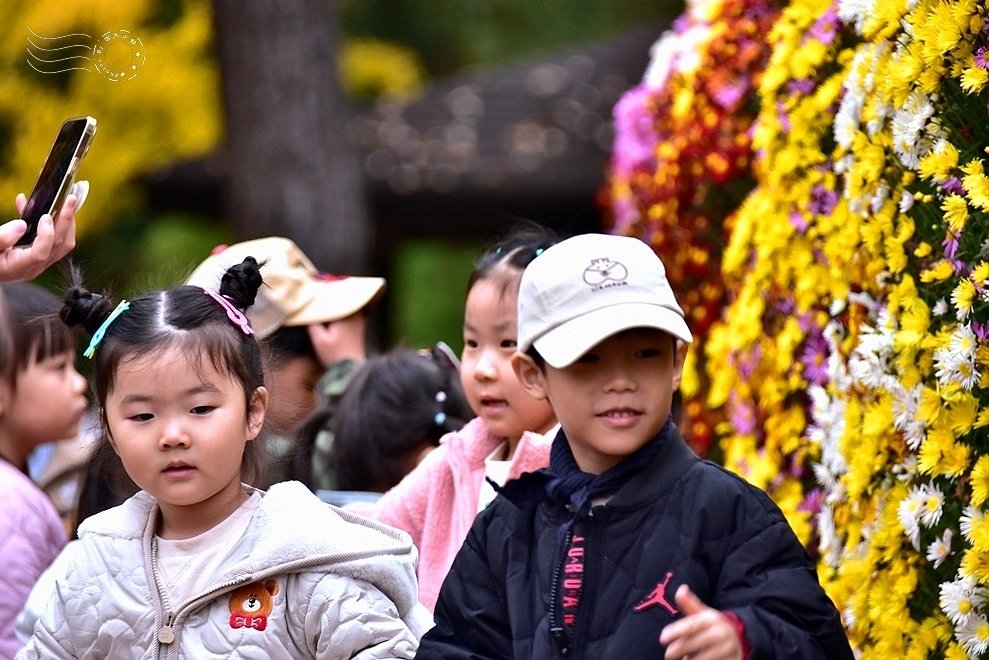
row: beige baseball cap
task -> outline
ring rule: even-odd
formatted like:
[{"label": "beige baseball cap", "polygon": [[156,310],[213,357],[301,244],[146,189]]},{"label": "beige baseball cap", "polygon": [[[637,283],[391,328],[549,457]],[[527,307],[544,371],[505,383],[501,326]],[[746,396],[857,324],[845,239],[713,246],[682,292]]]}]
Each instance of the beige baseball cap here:
[{"label": "beige baseball cap", "polygon": [[518,297],[518,351],[525,352],[533,345],[547,363],[556,368],[564,368],[606,338],[626,329],[641,327],[657,328],[689,343],[692,337],[665,273],[665,267],[651,247],[637,238],[603,234],[583,234],[565,240],[547,249],[530,263],[523,272]]},{"label": "beige baseball cap", "polygon": [[214,248],[213,253],[202,262],[189,277],[185,283],[216,291],[226,270],[250,255],[262,264],[261,273],[264,282],[252,307],[246,312],[258,337],[262,339],[282,327],[303,326],[333,321],[345,318],[359,311],[377,299],[385,289],[386,283],[383,278],[343,276],[320,273],[294,242],[284,237],[268,237]]}]

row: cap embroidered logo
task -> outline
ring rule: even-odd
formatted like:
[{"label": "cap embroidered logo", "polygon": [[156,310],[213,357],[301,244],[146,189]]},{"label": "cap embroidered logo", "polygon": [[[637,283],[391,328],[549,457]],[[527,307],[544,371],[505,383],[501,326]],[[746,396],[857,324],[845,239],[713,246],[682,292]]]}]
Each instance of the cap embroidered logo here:
[{"label": "cap embroidered logo", "polygon": [[591,264],[583,271],[583,278],[584,282],[593,287],[597,287],[609,281],[616,283],[623,282],[628,276],[628,271],[623,263],[607,258],[597,258],[591,260]]}]

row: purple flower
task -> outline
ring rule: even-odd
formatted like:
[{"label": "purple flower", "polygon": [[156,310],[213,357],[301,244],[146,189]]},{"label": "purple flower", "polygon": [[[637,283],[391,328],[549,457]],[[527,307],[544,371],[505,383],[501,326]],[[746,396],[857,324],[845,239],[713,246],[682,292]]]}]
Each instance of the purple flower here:
[{"label": "purple flower", "polygon": [[826,187],[820,184],[816,184],[812,190],[811,201],[809,206],[809,210],[814,213],[820,215],[830,215],[837,204],[839,198],[837,192]]},{"label": "purple flower", "polygon": [[793,80],[788,83],[787,89],[789,96],[798,95],[808,96],[815,90],[817,86],[816,82],[808,78],[803,78],[801,79]]},{"label": "purple flower", "polygon": [[722,108],[726,110],[731,110],[735,108],[743,97],[748,88],[748,81],[745,77],[744,79],[735,84],[726,85],[717,90],[713,96],[716,103]]},{"label": "purple flower", "polygon": [[941,188],[946,192],[959,195],[965,195],[965,189],[960,180],[956,177],[951,177],[940,184]]},{"label": "purple flower", "polygon": [[953,233],[949,233],[942,243],[944,250],[944,257],[950,260],[954,259],[958,248],[958,236]]},{"label": "purple flower", "polygon": [[789,219],[792,225],[802,234],[804,234],[809,226],[806,220],[802,214],[796,211],[792,211],[790,214]]},{"label": "purple flower", "polygon": [[989,323],[972,322],[970,326],[973,332],[980,342],[984,342],[989,336]]},{"label": "purple flower", "polygon": [[836,10],[833,5],[829,10],[816,21],[807,32],[807,38],[816,40],[826,45],[830,45],[836,36],[838,24],[838,18]]},{"label": "purple flower", "polygon": [[807,381],[820,385],[824,385],[828,382],[827,363],[828,344],[821,335],[812,335],[805,343],[803,351],[800,357],[800,361],[804,366],[804,376]]},{"label": "purple flower", "polygon": [[822,489],[816,488],[806,493],[804,500],[798,505],[798,511],[805,512],[815,515],[820,512],[823,499]]},{"label": "purple flower", "polygon": [[756,425],[756,420],[754,410],[750,404],[740,401],[736,396],[732,395],[730,403],[730,417],[732,425],[738,433],[747,435],[754,432]]},{"label": "purple flower", "polygon": [[987,46],[982,46],[976,51],[975,58],[975,63],[978,67],[989,70],[989,61],[987,61]]},{"label": "purple flower", "polygon": [[658,140],[658,136],[654,127],[654,120],[648,109],[649,91],[641,84],[625,93],[615,106],[613,111],[616,131],[612,159],[612,166],[617,177],[627,177],[635,167],[649,163],[654,156],[653,151]]},{"label": "purple flower", "polygon": [[792,124],[786,111],[786,107],[784,102],[780,101],[776,103],[777,118],[784,132],[789,132],[792,128]]}]

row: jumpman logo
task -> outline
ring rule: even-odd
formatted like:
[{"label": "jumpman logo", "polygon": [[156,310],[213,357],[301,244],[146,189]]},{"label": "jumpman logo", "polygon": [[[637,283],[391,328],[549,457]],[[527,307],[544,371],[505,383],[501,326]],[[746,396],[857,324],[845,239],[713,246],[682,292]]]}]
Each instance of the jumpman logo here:
[{"label": "jumpman logo", "polygon": [[641,612],[648,608],[656,605],[660,605],[668,611],[671,615],[679,614],[678,610],[670,604],[665,595],[666,588],[673,574],[672,572],[667,572],[665,578],[660,582],[657,585],[649,595],[637,605],[633,607],[633,612]]}]

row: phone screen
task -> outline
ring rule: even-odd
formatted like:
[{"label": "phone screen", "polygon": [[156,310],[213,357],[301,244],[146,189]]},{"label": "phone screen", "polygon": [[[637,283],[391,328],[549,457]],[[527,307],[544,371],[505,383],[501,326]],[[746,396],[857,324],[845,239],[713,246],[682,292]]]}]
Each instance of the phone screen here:
[{"label": "phone screen", "polygon": [[22,217],[27,222],[28,228],[17,244],[21,245],[30,244],[36,236],[38,222],[45,213],[55,214],[59,211],[70,186],[79,161],[88,149],[89,141],[95,131],[95,120],[89,117],[82,117],[68,120],[62,125],[43,166],[37,182],[26,204]]}]

